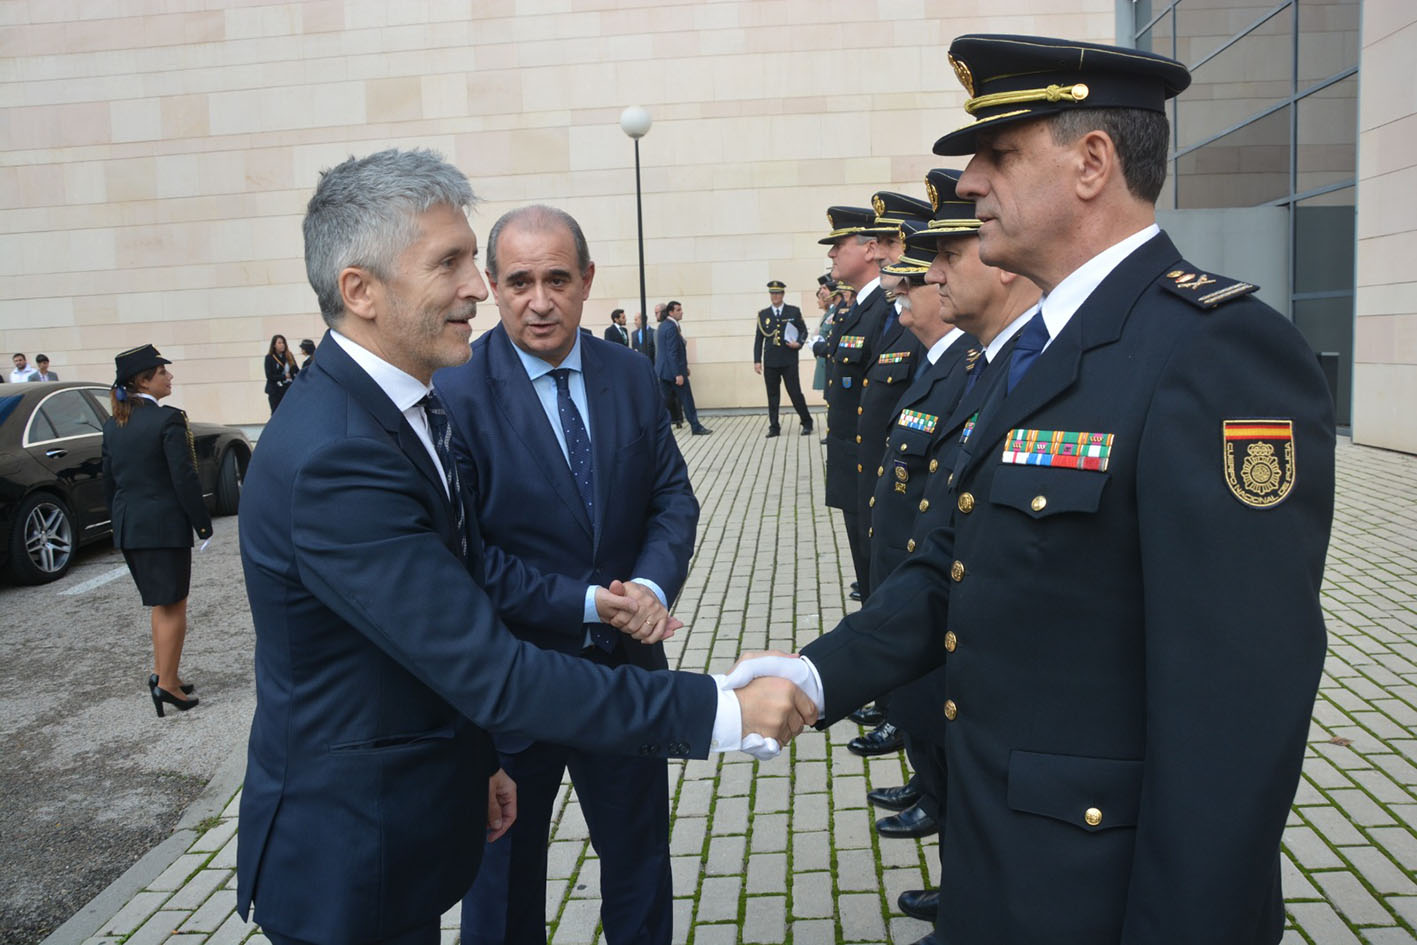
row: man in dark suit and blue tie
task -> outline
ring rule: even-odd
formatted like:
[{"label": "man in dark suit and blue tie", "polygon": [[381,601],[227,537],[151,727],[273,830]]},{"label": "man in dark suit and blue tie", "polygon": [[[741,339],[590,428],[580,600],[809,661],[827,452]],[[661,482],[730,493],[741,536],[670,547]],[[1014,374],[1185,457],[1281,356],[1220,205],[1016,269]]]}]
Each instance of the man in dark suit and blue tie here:
[{"label": "man in dark suit and blue tie", "polygon": [[705,756],[710,750],[752,746],[756,731],[783,740],[816,712],[792,689],[727,692],[708,677],[603,666],[518,641],[497,619],[527,602],[503,597],[516,583],[482,584],[496,560],[485,560],[470,491],[463,489],[453,457],[447,412],[430,386],[434,370],[466,362],[471,319],[487,291],[477,270],[477,242],[465,215],[474,198],[464,175],[429,151],[388,151],[345,162],[323,174],[304,220],[306,269],[329,328],[317,361],[293,388],[249,467],[241,508],[241,553],[254,625],[257,698],[240,813],[238,908],[244,918],[251,909],[272,945],[430,945],[439,941],[438,918],[469,889],[480,863],[484,838],[497,836],[516,819],[515,786],[500,768],[488,732],[562,741],[594,750],[644,756]]},{"label": "man in dark suit and blue tie", "polygon": [[671,301],[666,304],[656,337],[656,370],[667,399],[677,396],[682,406],[684,415],[690,424],[692,435],[706,435],[713,431],[699,422],[689,378],[686,348],[679,324],[683,317],[683,305],[677,301]]},{"label": "man in dark suit and blue tie", "polygon": [[[476,499],[476,516],[488,546],[517,560],[517,572],[529,575],[516,612],[503,610],[508,627],[521,639],[607,666],[668,667],[661,640],[669,631],[667,607],[682,587],[695,538],[699,510],[651,366],[633,352],[576,331],[596,272],[582,230],[570,215],[554,207],[532,206],[508,212],[492,227],[485,264],[502,322],[477,340],[469,363],[440,371],[434,381],[453,419],[460,471]],[[501,736],[495,739],[503,767],[518,785],[518,822],[506,836],[488,845],[480,873],[463,904],[463,942],[481,945],[536,945],[545,941],[546,851],[555,797],[568,768],[601,863],[602,924],[612,945],[669,945],[672,933],[672,882],[669,857],[667,765],[662,757],[612,755],[579,746]],[[607,627],[597,611],[595,593],[606,585],[635,600],[643,620],[633,635]],[[512,584],[496,557],[489,557],[489,583]]]}]

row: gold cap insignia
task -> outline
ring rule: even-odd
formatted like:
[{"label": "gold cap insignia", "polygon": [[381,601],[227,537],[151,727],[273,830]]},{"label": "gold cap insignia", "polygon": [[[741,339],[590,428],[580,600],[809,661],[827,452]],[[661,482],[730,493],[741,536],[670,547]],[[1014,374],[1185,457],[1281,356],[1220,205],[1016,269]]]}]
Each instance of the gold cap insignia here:
[{"label": "gold cap insignia", "polygon": [[948,56],[948,60],[953,69],[958,80],[971,98],[975,95],[972,74],[968,66],[963,61],[957,60],[952,54]]},{"label": "gold cap insignia", "polygon": [[872,199],[872,205],[875,212],[879,217],[885,214],[885,203],[879,195],[874,195]]},{"label": "gold cap insignia", "polygon": [[940,206],[938,193],[932,182],[926,178],[925,184],[927,195],[931,204],[933,211],[938,211]]},{"label": "gold cap insignia", "polygon": [[1175,279],[1183,275],[1185,273],[1181,270],[1174,270],[1169,272],[1166,277],[1171,279]]},{"label": "gold cap insignia", "polygon": [[1234,496],[1245,505],[1259,509],[1272,508],[1286,499],[1292,490],[1297,475],[1292,420],[1226,420],[1222,422],[1223,467],[1227,485]]},{"label": "gold cap insignia", "polygon": [[826,213],[829,228],[835,228],[835,222],[829,209]]}]

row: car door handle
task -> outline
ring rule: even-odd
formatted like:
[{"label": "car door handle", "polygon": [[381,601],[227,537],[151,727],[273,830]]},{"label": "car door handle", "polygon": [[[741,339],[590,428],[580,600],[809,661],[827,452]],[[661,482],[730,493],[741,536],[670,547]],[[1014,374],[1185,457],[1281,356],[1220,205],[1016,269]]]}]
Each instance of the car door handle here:
[{"label": "car door handle", "polygon": [[49,458],[60,458],[66,456],[68,451],[62,448],[56,448],[45,451],[45,455]]}]

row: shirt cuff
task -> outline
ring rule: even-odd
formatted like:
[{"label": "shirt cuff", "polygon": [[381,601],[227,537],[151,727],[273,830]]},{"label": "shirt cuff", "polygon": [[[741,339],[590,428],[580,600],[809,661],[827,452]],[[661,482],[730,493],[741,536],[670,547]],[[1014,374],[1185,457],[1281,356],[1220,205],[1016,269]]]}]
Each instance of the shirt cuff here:
[{"label": "shirt cuff", "polygon": [[645,577],[636,577],[631,579],[631,583],[638,583],[648,588],[655,594],[661,605],[668,609],[667,597],[661,587],[654,581]]},{"label": "shirt cuff", "polygon": [[584,599],[583,608],[583,623],[589,624],[602,622],[599,616],[595,603],[595,596],[598,589],[598,585],[591,585],[587,587]]},{"label": "shirt cuff", "polygon": [[710,751],[723,752],[739,750],[742,740],[742,724],[741,711],[738,699],[733,690],[723,688],[724,676],[716,673],[713,677],[717,686],[718,702],[710,744]]}]

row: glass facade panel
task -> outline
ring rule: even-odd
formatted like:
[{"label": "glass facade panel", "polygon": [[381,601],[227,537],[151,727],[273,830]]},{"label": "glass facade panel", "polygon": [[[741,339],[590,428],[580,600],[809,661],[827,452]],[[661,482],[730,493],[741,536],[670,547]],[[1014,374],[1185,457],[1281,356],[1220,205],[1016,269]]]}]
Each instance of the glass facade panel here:
[{"label": "glass facade panel", "polygon": [[[1291,6],[1276,14],[1198,67],[1193,68],[1193,80],[1189,89],[1179,97],[1177,107],[1177,142],[1181,149],[1206,140],[1293,94],[1293,35],[1294,13]],[[1188,0],[1177,8],[1181,23],[1186,22],[1183,12],[1191,7]]]},{"label": "glass facade panel", "polygon": [[1358,80],[1356,74],[1299,99],[1297,117],[1296,193],[1304,193],[1321,187],[1353,180],[1356,173],[1357,104]]},{"label": "glass facade panel", "polygon": [[1295,205],[1294,226],[1293,288],[1295,293],[1352,292],[1355,285],[1355,190],[1351,187],[1299,202]]},{"label": "glass facade panel", "polygon": [[1351,423],[1350,391],[1351,387],[1352,343],[1354,323],[1354,297],[1350,295],[1317,299],[1296,299],[1293,303],[1294,322],[1310,345],[1328,381],[1334,401],[1338,423],[1344,425]]},{"label": "glass facade panel", "polygon": [[[1137,37],[1135,48],[1175,58],[1174,38],[1174,12],[1168,11],[1150,27],[1144,30]],[[1138,23],[1146,22],[1139,18]]]},{"label": "glass facade panel", "polygon": [[1285,107],[1178,158],[1176,165],[1176,206],[1181,209],[1254,206],[1283,198],[1290,193],[1290,108]]},{"label": "glass facade panel", "polygon": [[1357,0],[1299,0],[1298,7],[1299,48],[1298,67],[1299,89],[1358,65],[1360,4]]},{"label": "glass facade panel", "polygon": [[1274,10],[1279,4],[1278,0],[1183,0],[1176,6],[1177,58],[1191,68],[1230,42],[1238,35],[1248,30],[1262,17]]}]

